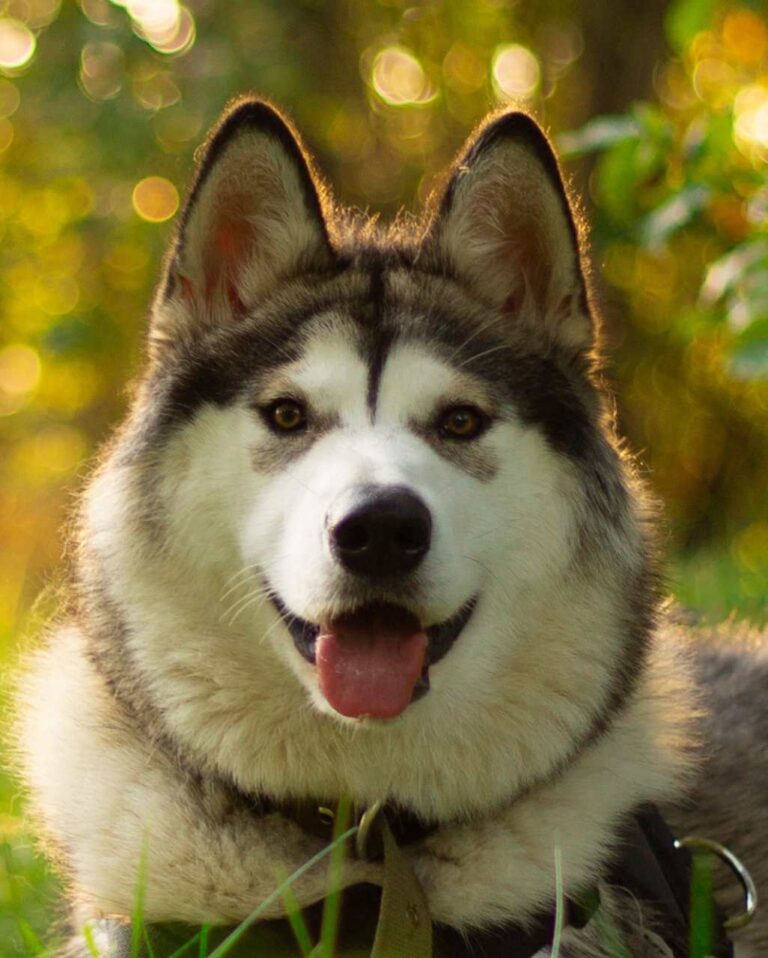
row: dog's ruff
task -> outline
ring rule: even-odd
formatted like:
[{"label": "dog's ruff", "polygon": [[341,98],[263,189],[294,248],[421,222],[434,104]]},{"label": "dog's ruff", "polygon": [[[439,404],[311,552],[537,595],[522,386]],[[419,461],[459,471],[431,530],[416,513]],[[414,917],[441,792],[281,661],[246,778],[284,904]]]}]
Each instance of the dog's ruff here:
[{"label": "dog's ruff", "polygon": [[[132,913],[142,856],[147,855],[143,907],[146,920],[229,923],[241,920],[289,874],[322,847],[289,819],[255,815],[241,797],[386,799],[439,826],[407,851],[435,919],[461,930],[512,920],[524,922],[554,900],[556,854],[567,896],[594,885],[609,860],[621,823],[642,802],[676,803],[690,775],[697,706],[682,633],[656,624],[657,599],[644,497],[608,422],[594,359],[595,329],[576,222],[551,147],[531,118],[512,112],[492,119],[470,140],[424,223],[384,230],[334,208],[290,128],[268,105],[245,100],[232,108],[211,135],[153,308],[148,366],[129,415],[83,496],[75,614],[55,632],[25,679],[21,742],[34,806],[71,883],[76,921]],[[428,512],[416,568],[383,576],[349,571],[337,531],[358,491],[395,487]],[[373,636],[371,650],[347,650],[349,613],[376,602],[404,607],[399,634]],[[402,668],[391,643],[409,643],[407,669],[378,707],[400,715],[390,721],[366,717],[358,666]],[[318,631],[347,671],[334,701],[352,702],[345,718],[331,706],[314,657]],[[327,893],[325,869],[306,873],[293,890],[302,905]],[[307,421],[293,432],[275,424],[275,405],[287,400],[302,409]],[[422,635],[470,609],[440,653]],[[376,879],[380,864],[351,860],[343,873],[347,885]],[[617,914],[639,956],[640,931],[652,917]],[[580,943],[569,955],[602,955],[599,943]],[[290,633],[305,622],[306,648]],[[478,426],[468,440],[450,430]],[[284,913],[279,901],[264,916]]]}]

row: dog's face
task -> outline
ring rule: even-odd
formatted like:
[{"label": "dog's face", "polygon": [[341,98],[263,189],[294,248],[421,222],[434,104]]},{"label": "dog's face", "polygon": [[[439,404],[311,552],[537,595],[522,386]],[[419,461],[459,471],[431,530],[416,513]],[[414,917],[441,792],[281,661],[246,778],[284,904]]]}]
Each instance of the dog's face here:
[{"label": "dog's face", "polygon": [[[298,671],[319,706],[352,717],[397,715],[429,688],[430,670],[470,626],[475,609],[497,588],[511,590],[560,568],[568,553],[569,511],[564,499],[569,484],[541,437],[523,427],[501,384],[451,362],[451,347],[413,338],[421,318],[415,311],[394,307],[406,332],[392,341],[377,371],[354,324],[354,307],[346,317],[322,317],[297,359],[271,370],[257,385],[248,444],[253,469],[240,538],[243,563],[259,571],[294,641],[287,644],[283,630],[271,632],[271,641]],[[493,581],[492,568],[505,569],[506,582]]]},{"label": "dog's face", "polygon": [[[528,117],[511,113],[492,122],[465,149],[434,212],[416,236],[394,230],[374,241],[334,215],[293,135],[276,113],[262,104],[245,103],[231,111],[213,134],[192,191],[154,310],[151,371],[145,384],[135,448],[146,463],[149,448],[158,492],[151,509],[165,516],[165,548],[172,562],[188,569],[191,589],[216,587],[220,625],[255,645],[266,640],[299,678],[316,709],[346,719],[388,719],[408,714],[446,675],[480,690],[500,661],[510,661],[517,639],[567,578],[577,576],[591,535],[607,537],[623,524],[627,501],[614,454],[603,433],[588,358],[594,340],[575,227],[556,163],[544,135]],[[242,647],[232,640],[227,652],[236,657]]]}]

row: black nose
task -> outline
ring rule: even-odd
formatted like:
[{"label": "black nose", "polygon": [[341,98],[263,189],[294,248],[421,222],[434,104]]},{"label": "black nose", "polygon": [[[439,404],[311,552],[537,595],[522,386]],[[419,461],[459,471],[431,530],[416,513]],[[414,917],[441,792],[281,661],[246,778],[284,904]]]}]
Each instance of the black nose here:
[{"label": "black nose", "polygon": [[334,553],[342,565],[354,574],[370,577],[379,577],[400,575],[413,571],[419,564],[430,547],[432,522],[430,512],[421,499],[403,486],[366,487],[358,491],[354,504],[330,529],[331,544]]}]

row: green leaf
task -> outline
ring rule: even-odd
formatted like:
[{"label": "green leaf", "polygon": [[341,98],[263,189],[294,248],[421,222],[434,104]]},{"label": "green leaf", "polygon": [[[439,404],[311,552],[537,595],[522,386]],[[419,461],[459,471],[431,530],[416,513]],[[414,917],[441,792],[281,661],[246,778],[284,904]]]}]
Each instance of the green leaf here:
[{"label": "green leaf", "polygon": [[731,358],[730,367],[732,375],[737,379],[744,380],[768,379],[768,337],[761,340],[757,340],[734,350]]},{"label": "green leaf", "polygon": [[595,191],[597,200],[614,222],[631,231],[635,231],[641,202],[639,195],[641,188],[655,177],[662,170],[662,155],[654,142],[637,139],[621,141],[599,159],[595,177]]},{"label": "green leaf", "polygon": [[638,127],[643,138],[652,140],[658,145],[667,148],[672,147],[675,137],[674,127],[669,118],[658,105],[648,102],[640,102],[633,104],[631,111],[632,117]]},{"label": "green leaf", "polygon": [[665,16],[665,32],[672,47],[678,52],[683,52],[696,34],[705,29],[710,24],[717,0],[675,0],[669,7]]},{"label": "green leaf", "polygon": [[704,186],[698,185],[684,188],[658,207],[646,218],[641,227],[641,240],[648,247],[659,248],[677,231],[691,222],[694,218],[706,205],[710,196],[710,190]]},{"label": "green leaf", "polygon": [[768,312],[759,317],[757,317],[742,330],[739,333],[736,339],[737,348],[740,349],[768,342]]},{"label": "green leaf", "polygon": [[628,139],[636,139],[639,135],[639,126],[634,118],[622,115],[603,115],[595,118],[577,130],[565,132],[557,138],[557,146],[563,156],[574,157],[597,151],[604,150]]},{"label": "green leaf", "polygon": [[704,303],[712,303],[717,301],[734,288],[755,265],[762,270],[768,262],[768,241],[762,238],[750,240],[735,247],[726,254],[709,265],[701,290],[701,298]]}]

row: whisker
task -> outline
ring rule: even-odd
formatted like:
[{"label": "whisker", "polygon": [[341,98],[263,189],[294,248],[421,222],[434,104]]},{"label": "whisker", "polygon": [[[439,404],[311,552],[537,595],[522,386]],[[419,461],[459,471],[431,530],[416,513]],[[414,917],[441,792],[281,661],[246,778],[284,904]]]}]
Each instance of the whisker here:
[{"label": "whisker", "polygon": [[504,344],[500,344],[475,354],[469,357],[454,367],[456,369],[460,369],[469,364],[483,357],[502,350],[508,350],[512,347],[505,343]]},{"label": "whisker", "polygon": [[[232,576],[225,584],[225,590],[219,598],[218,602],[223,602],[225,598],[237,589],[242,587],[246,584],[247,576],[259,569],[259,565],[254,563]],[[229,584],[235,578],[239,580],[227,588]]]},{"label": "whisker", "polygon": [[504,316],[494,316],[490,321],[477,327],[467,338],[464,342],[459,345],[448,357],[447,362],[451,362],[454,358],[466,348],[466,346],[479,336],[496,326],[501,324],[504,320]]},{"label": "whisker", "polygon": [[259,639],[259,643],[262,644],[266,642],[269,637],[281,623],[285,624],[282,616],[278,616],[276,620],[273,624]]},{"label": "whisker", "polygon": [[284,474],[286,477],[291,479],[303,488],[310,493],[315,496],[319,496],[319,494],[304,482],[294,475],[293,471],[287,470]]},{"label": "whisker", "polygon": [[485,574],[498,583],[500,580],[498,576],[490,570],[486,563],[476,557],[470,555],[462,554],[461,557],[477,564],[482,568]]},{"label": "whisker", "polygon": [[[227,617],[232,616],[239,607],[246,604],[252,599],[261,596],[266,596],[271,594],[271,590],[265,587],[259,587],[256,589],[252,590],[245,595],[240,597],[233,602],[220,617],[219,622],[224,621]],[[228,623],[232,626],[234,618]]]},{"label": "whisker", "polygon": [[249,597],[246,602],[244,602],[232,616],[229,625],[234,626],[236,620],[253,601],[257,602],[253,609],[254,613],[258,611],[265,603],[270,598],[271,594],[271,590],[266,590],[261,594],[255,594]]}]

